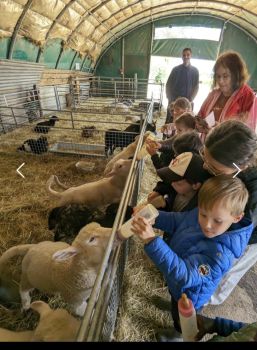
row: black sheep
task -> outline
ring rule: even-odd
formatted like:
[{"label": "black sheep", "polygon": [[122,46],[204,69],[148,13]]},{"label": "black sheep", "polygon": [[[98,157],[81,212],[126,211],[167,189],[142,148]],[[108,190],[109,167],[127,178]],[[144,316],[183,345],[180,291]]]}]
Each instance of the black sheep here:
[{"label": "black sheep", "polygon": [[93,216],[91,211],[84,205],[74,204],[53,208],[49,214],[48,221],[48,229],[53,230],[54,234],[54,241],[64,241],[70,244],[78,233],[82,227],[93,221]]},{"label": "black sheep", "polygon": [[[97,215],[99,214],[94,214],[94,221],[99,223],[101,226],[106,227],[112,228],[115,220],[119,205],[119,203],[115,203],[111,204],[107,207],[104,216],[103,214]],[[132,215],[133,211],[133,208],[129,206],[128,206],[125,214],[125,218],[124,221],[126,221],[130,219]]]},{"label": "black sheep", "polygon": [[[102,226],[112,228],[117,212],[119,204],[115,203],[108,206],[106,209],[105,213],[100,213],[99,211],[91,212],[85,205],[73,204],[52,209],[49,214],[48,221],[48,226],[49,230],[53,230],[54,234],[54,241],[64,241],[70,244],[74,239],[82,227],[86,225],[91,222],[98,222]],[[128,206],[125,219],[127,221],[131,216],[133,212],[133,208],[129,207]]]},{"label": "black sheep", "polygon": [[58,117],[54,115],[55,116],[50,117],[48,121],[40,122],[35,126],[34,131],[38,133],[43,133],[45,134],[49,132],[50,128],[54,126],[56,121],[60,120],[59,119]]},{"label": "black sheep", "polygon": [[48,150],[48,141],[46,137],[42,136],[41,136],[37,139],[29,139],[24,142],[23,145],[17,148],[17,151],[23,151],[37,154],[41,154],[47,152]]},{"label": "black sheep", "polygon": [[[139,135],[140,131],[140,121],[139,121],[134,124],[129,125],[124,131],[122,131],[115,129],[108,129],[105,134],[105,152],[106,156],[111,155],[112,155],[116,147],[122,147],[120,148],[127,147],[130,143],[134,142],[136,136]],[[150,124],[148,123],[146,127],[146,131],[156,132],[156,124],[154,123]]]}]

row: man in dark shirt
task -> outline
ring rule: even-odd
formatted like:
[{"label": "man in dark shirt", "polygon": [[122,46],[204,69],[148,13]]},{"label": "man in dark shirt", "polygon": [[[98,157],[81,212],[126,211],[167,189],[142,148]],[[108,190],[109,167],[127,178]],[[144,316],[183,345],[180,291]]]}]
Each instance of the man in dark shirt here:
[{"label": "man in dark shirt", "polygon": [[[170,74],[166,84],[166,94],[168,101],[168,106],[169,106],[171,102],[175,101],[177,97],[185,97],[191,102],[193,101],[198,91],[199,87],[199,72],[197,68],[191,65],[190,60],[192,56],[192,52],[190,48],[184,48],[182,54],[183,64],[177,66],[173,68]],[[168,107],[167,112],[167,115],[165,123],[169,123],[173,121]]]}]

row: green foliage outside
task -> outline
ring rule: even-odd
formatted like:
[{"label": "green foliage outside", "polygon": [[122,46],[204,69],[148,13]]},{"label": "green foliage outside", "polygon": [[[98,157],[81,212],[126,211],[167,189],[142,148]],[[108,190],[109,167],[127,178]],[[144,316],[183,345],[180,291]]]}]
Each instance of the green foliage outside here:
[{"label": "green foliage outside", "polygon": [[160,68],[158,68],[158,72],[157,70],[156,74],[154,78],[154,81],[157,83],[162,83],[165,79],[165,77],[166,73],[164,69]]}]

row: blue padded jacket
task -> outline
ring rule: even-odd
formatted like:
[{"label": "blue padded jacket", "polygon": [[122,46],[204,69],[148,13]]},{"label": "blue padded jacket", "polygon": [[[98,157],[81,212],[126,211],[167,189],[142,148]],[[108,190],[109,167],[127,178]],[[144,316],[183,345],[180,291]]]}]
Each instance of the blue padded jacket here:
[{"label": "blue padded jacket", "polygon": [[171,295],[177,300],[180,298],[182,293],[186,293],[193,303],[196,310],[200,309],[210,298],[215,291],[224,275],[231,267],[235,258],[239,258],[243,253],[246,248],[253,229],[250,219],[244,217],[240,222],[231,225],[228,231],[220,235],[213,238],[208,238],[204,235],[198,222],[198,207],[188,212],[165,212],[159,211],[159,215],[156,220],[154,227],[162,230],[171,235],[169,246],[164,242],[161,237],[157,237],[145,245],[144,249],[147,254],[163,274],[167,282]]}]

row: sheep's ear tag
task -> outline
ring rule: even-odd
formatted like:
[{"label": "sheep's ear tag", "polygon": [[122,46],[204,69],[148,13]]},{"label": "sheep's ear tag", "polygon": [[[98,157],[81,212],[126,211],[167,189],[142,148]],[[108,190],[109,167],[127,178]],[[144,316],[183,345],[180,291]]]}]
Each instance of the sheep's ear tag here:
[{"label": "sheep's ear tag", "polygon": [[70,258],[74,256],[78,253],[77,249],[73,247],[68,247],[68,248],[61,250],[58,251],[53,254],[52,259],[58,261],[68,260]]}]

